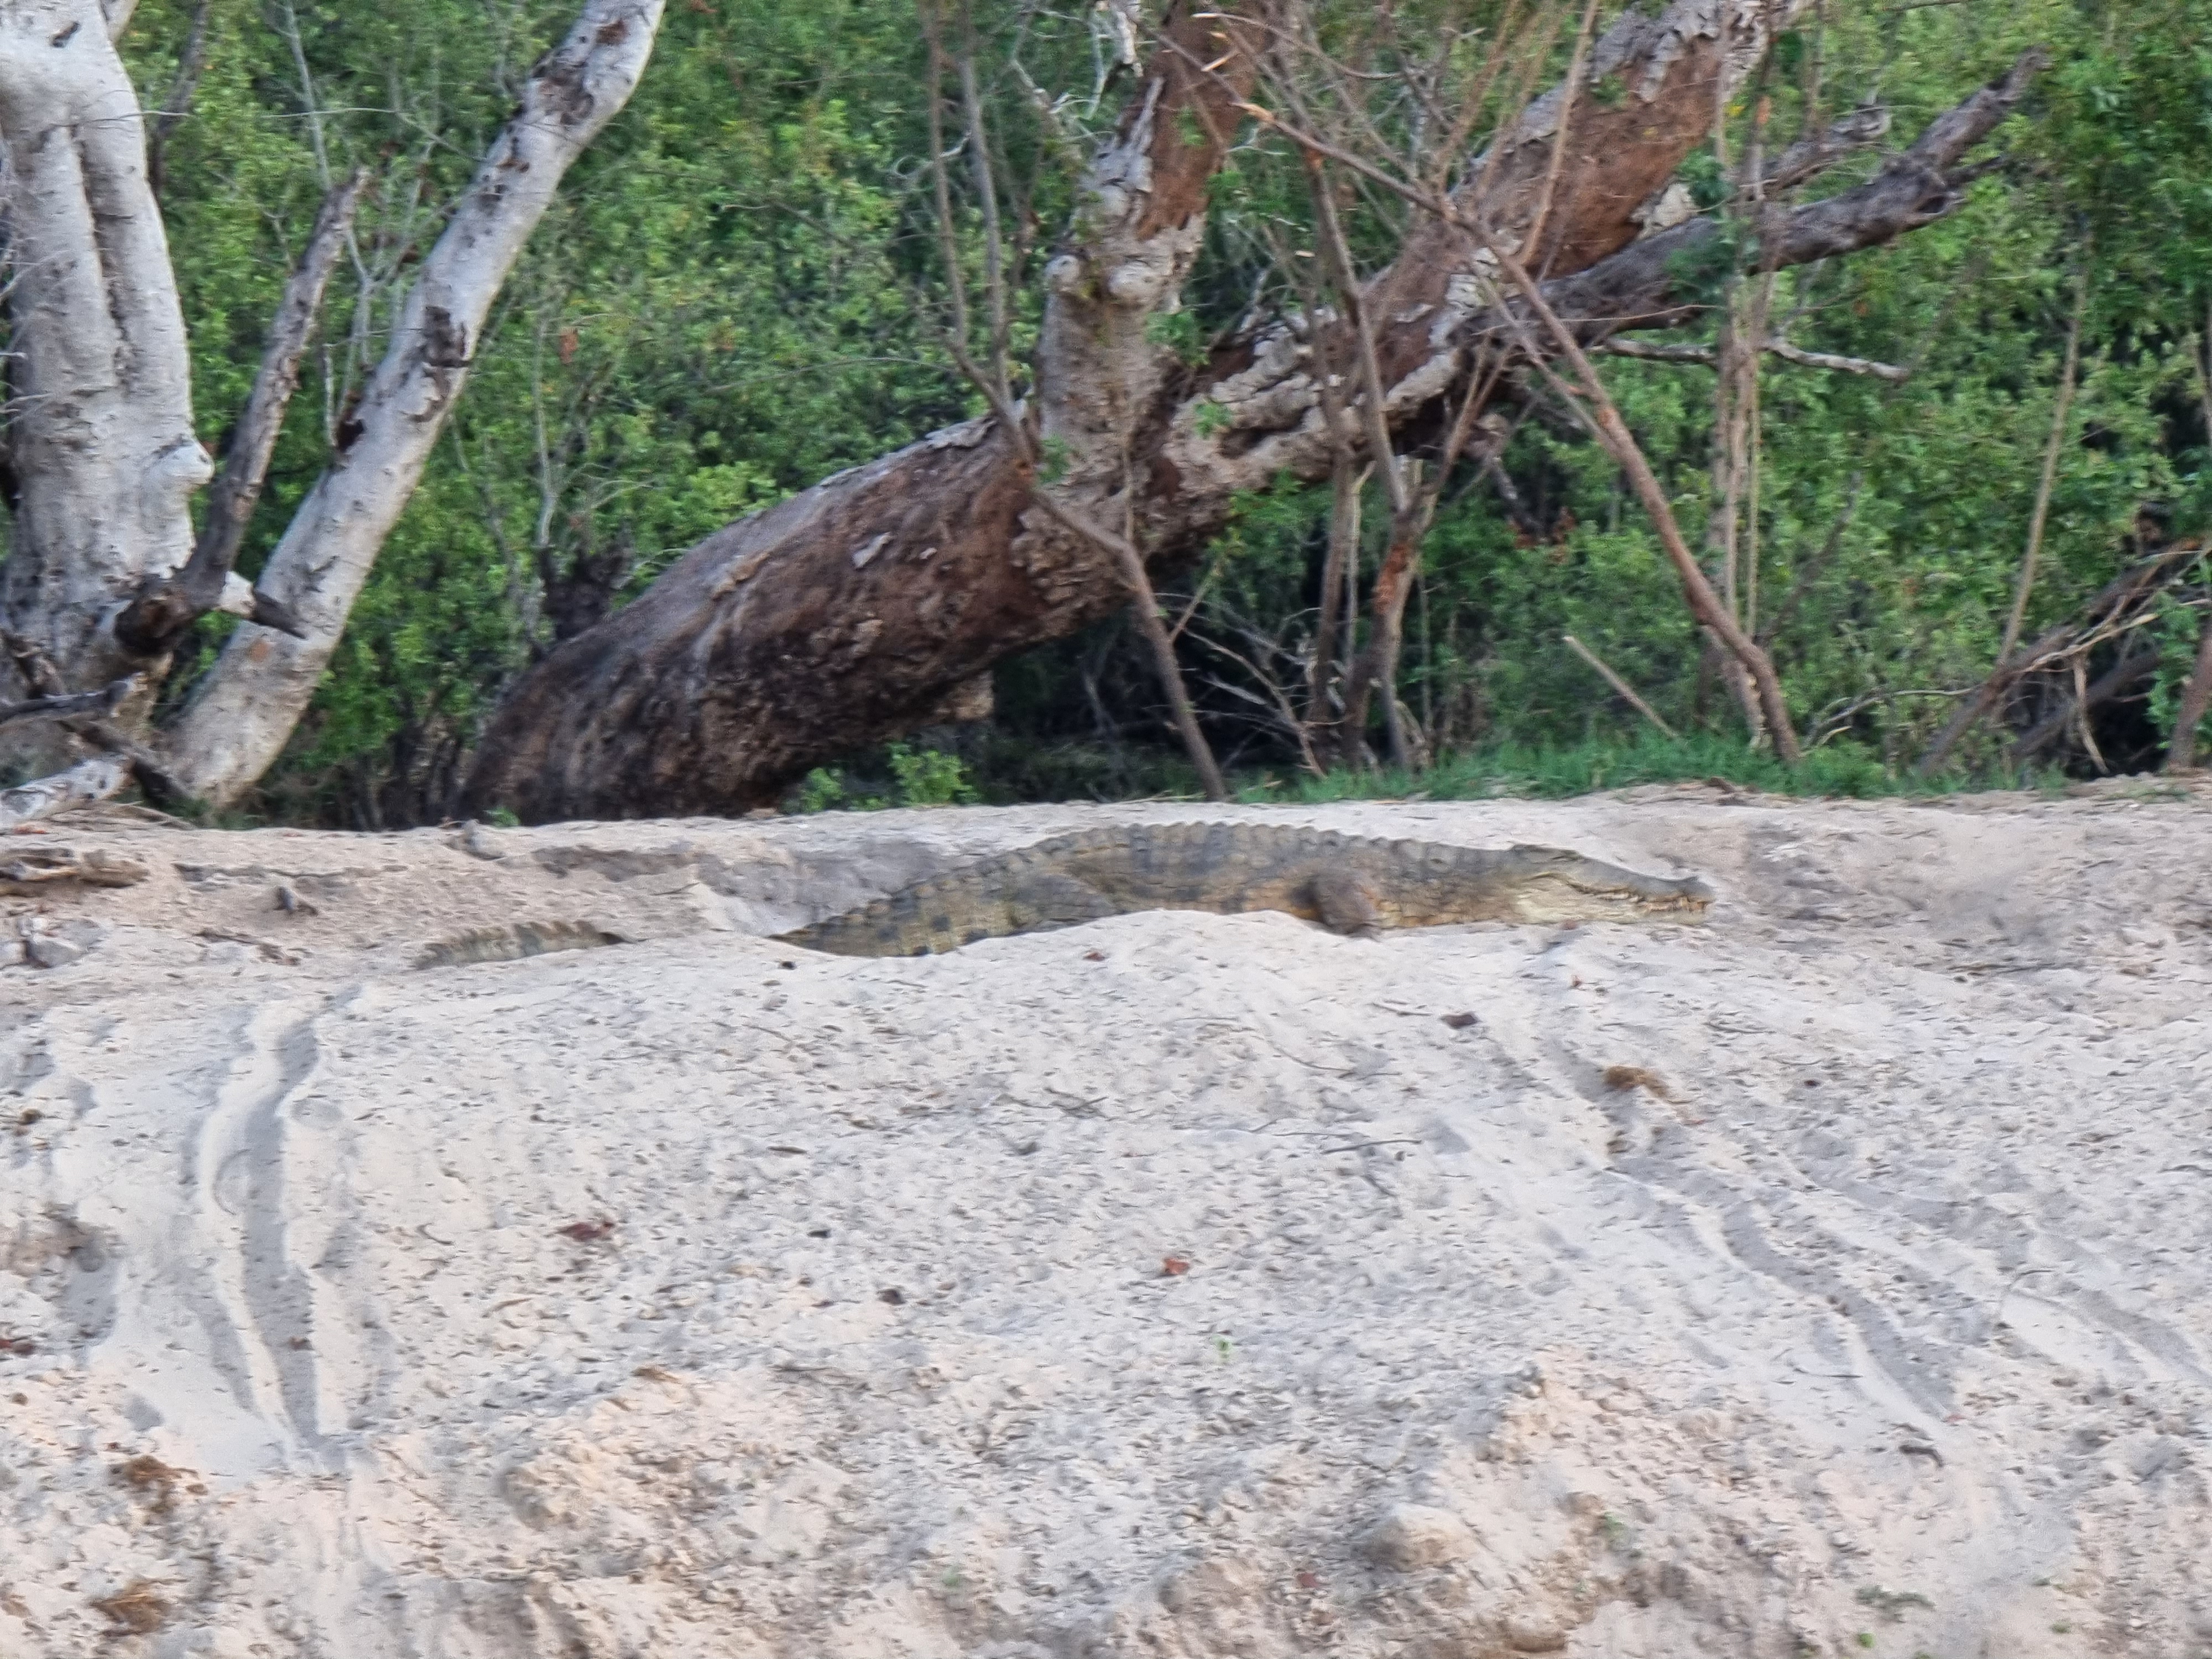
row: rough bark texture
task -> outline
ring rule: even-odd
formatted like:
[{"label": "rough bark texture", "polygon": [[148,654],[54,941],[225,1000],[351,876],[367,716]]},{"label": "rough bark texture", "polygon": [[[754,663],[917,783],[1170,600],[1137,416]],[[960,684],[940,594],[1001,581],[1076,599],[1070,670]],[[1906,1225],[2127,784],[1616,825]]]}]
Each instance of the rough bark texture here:
[{"label": "rough bark texture", "polygon": [[404,507],[461,389],[489,307],[569,166],[629,99],[646,64],[661,19],[664,0],[588,0],[567,37],[532,70],[520,110],[492,147],[403,304],[388,351],[356,409],[356,433],[302,503],[262,575],[260,586],[302,620],[307,636],[295,639],[251,624],[240,628],[168,739],[175,771],[194,793],[219,804],[237,798],[276,760],[313,694],[384,540]]},{"label": "rough bark texture", "polygon": [[[143,667],[106,632],[106,619],[148,577],[181,564],[192,544],[187,500],[210,477],[211,464],[192,430],[187,345],[162,226],[148,180],[137,98],[95,0],[19,0],[0,9],[0,151],[4,153],[12,263],[13,392],[21,409],[8,429],[9,460],[21,487],[0,579],[0,629],[34,642],[49,659],[67,665],[78,689],[101,684]],[[5,763],[38,769],[67,755],[57,729],[7,743]],[[0,658],[0,698],[21,682]]]},{"label": "rough bark texture", "polygon": [[[727,811],[763,805],[822,759],[924,725],[957,687],[1012,653],[1086,626],[1125,600],[1109,562],[1058,532],[1029,501],[1016,447],[982,421],[949,429],[718,533],[687,555],[641,600],[552,653],[520,683],[487,732],[461,805],[477,811],[503,805],[527,819]],[[1184,557],[1221,522],[1236,492],[1264,487],[1278,476],[1327,477],[1337,456],[1310,362],[1346,360],[1293,318],[1195,375],[1181,376],[1162,350],[1146,357],[1137,305],[1166,306],[1172,287],[1128,278],[1131,316],[1116,319],[1103,363],[1100,332],[1048,325],[1039,373],[1039,423],[1070,455],[1068,487],[1117,527],[1124,508],[1156,563]],[[1576,135],[1547,224],[1547,297],[1588,337],[1693,316],[1703,300],[1685,288],[1674,257],[1720,234],[1700,220],[1641,240],[1628,186],[1601,187],[1573,155],[1626,167],[1648,198],[1708,129],[1718,74],[1740,78],[1788,15],[1714,0],[1680,0],[1656,21],[1623,23],[1592,51],[1592,77],[1622,76],[1630,97]],[[1433,419],[1480,346],[1506,347],[1524,325],[1501,310],[1489,275],[1423,230],[1373,289],[1401,302],[1377,314],[1389,425]],[[1758,257],[1786,265],[1883,242],[1952,210],[1964,186],[1954,163],[2014,106],[2032,64],[1951,111],[1868,185],[1769,222]],[[1474,164],[1462,204],[1509,235],[1526,229],[1549,157],[1547,145],[1509,139],[1496,167]],[[1196,245],[1197,194],[1149,214],[1111,195],[1133,238],[1121,258],[1139,271],[1176,271]],[[1094,176],[1139,192],[1148,177],[1126,155],[1133,134],[1208,129],[1174,114],[1175,81],[1157,68]],[[1056,308],[1113,295],[1114,279],[1071,280],[1064,266],[1050,282]],[[1121,390],[1085,400],[1071,362]],[[1540,99],[1515,131],[1547,135]],[[1777,164],[1802,170],[1819,165],[1795,154]],[[1125,464],[1136,496],[1117,496]],[[1164,254],[1139,230],[1174,241]]]}]

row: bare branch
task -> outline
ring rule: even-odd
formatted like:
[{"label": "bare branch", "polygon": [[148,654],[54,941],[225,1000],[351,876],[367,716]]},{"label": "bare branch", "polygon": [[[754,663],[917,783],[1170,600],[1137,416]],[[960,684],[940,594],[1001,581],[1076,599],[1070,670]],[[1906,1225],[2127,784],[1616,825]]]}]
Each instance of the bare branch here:
[{"label": "bare branch", "polygon": [[1059,525],[1111,553],[1131,595],[1134,615],[1151,649],[1164,692],[1169,700],[1174,721],[1209,800],[1228,801],[1231,793],[1196,719],[1141,553],[1131,544],[1055,501],[1043,488],[1032,485],[1032,497]]},{"label": "bare branch", "polygon": [[1810,179],[1850,154],[1879,142],[1890,131],[1891,115],[1886,106],[1868,105],[1850,112],[1820,132],[1804,136],[1764,165],[1759,176],[1761,194],[1769,198]]},{"label": "bare branch", "polygon": [[1610,687],[1668,738],[1675,739],[1680,734],[1662,717],[1622,678],[1571,634],[1562,634],[1562,642],[1600,675]]},{"label": "bare branch", "polygon": [[[1806,349],[1778,338],[1770,338],[1759,349],[1786,362],[1809,368],[1858,374],[1899,384],[1911,378],[1912,369],[1874,360]],[[1717,354],[1713,347],[1693,344],[1658,343],[1621,337],[1598,342],[1594,349],[1607,355],[1647,361],[1715,366]]]},{"label": "bare branch", "polygon": [[2076,616],[2057,624],[1994,669],[1925,751],[1914,767],[1914,776],[1928,777],[1942,766],[1955,745],[1985,716],[2026,674],[2147,622],[2150,614],[2144,607],[2181,566],[2204,556],[2203,547],[2191,544],[2166,548],[2119,574]]},{"label": "bare branch", "polygon": [[[1836,257],[1893,240],[1954,212],[1978,168],[1961,166],[1962,157],[2011,113],[2046,60],[2039,50],[2023,53],[2010,70],[1932,121],[1914,144],[1889,160],[1871,180],[1828,198],[1770,216],[1759,228],[1754,261],[1762,268],[1778,269]],[[1594,341],[1628,329],[1673,326],[1692,319],[1704,307],[1687,295],[1680,271],[1695,268],[1723,230],[1718,220],[1704,216],[1638,241],[1577,274],[1545,284],[1546,301],[1574,325],[1579,338]],[[1470,318],[1462,330],[1463,338],[1510,332],[1510,325],[1494,309]]]},{"label": "bare branch", "polygon": [[1913,372],[1910,368],[1873,360],[1803,349],[1778,337],[1766,341],[1761,349],[1766,353],[1798,366],[1866,376],[1899,384],[1910,379]]},{"label": "bare branch", "polygon": [[[114,622],[115,635],[131,652],[149,659],[167,654],[186,628],[208,611],[226,608],[224,591],[264,483],[289,402],[298,385],[301,362],[315,328],[325,292],[369,176],[362,168],[329,193],[277,309],[257,377],[231,441],[225,464],[211,490],[203,523],[190,559],[175,574],[150,580]],[[305,637],[305,626],[288,606],[250,590],[240,615],[296,637]]]},{"label": "bare branch", "polygon": [[2085,747],[2101,771],[2109,771],[2087,724],[2088,712],[2116,699],[2154,674],[2161,655],[2155,643],[2137,638],[2096,681],[2087,684],[2078,656],[2071,660],[2075,691],[2059,708],[2038,722],[2015,742],[2009,757],[2015,767],[2033,757],[2060,737],[2069,725],[2077,726]]},{"label": "bare branch", "polygon": [[95,691],[43,696],[13,704],[0,704],[0,727],[21,722],[112,713],[136,689],[136,680],[126,677]]},{"label": "bare branch", "polygon": [[2088,291],[2086,272],[2077,274],[2075,300],[2055,401],[2051,429],[2044,455],[2026,549],[2016,581],[2015,591],[1997,653],[2000,664],[2011,655],[2017,642],[2033,585],[2077,374],[2081,336],[2087,303]]},{"label": "bare branch", "polygon": [[215,0],[199,0],[171,85],[149,126],[148,137],[148,167],[150,186],[158,196],[164,184],[166,148],[171,137],[188,111],[204,64],[210,21]]}]

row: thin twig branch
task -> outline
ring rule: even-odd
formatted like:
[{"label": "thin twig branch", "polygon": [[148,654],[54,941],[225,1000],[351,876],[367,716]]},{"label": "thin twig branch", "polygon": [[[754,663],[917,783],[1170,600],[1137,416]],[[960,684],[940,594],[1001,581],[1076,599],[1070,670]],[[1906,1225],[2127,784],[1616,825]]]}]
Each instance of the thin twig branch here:
[{"label": "thin twig branch", "polygon": [[2088,292],[2086,271],[2077,274],[2075,301],[2054,407],[2051,426],[2043,459],[2027,544],[1998,653],[1999,663],[2009,657],[2017,643],[2034,580],[2077,374],[2080,343]]},{"label": "thin twig branch", "polygon": [[[1867,376],[1899,384],[1911,378],[1912,369],[1875,360],[1807,349],[1777,337],[1765,341],[1759,349],[1798,366]],[[1626,337],[1618,337],[1600,343],[1595,349],[1607,355],[1646,361],[1713,366],[1717,362],[1716,348],[1702,345],[1655,343]]]},{"label": "thin twig branch", "polygon": [[148,137],[148,173],[151,189],[157,198],[163,188],[167,144],[189,109],[204,64],[213,0],[199,0],[179,59],[177,70],[161,106],[150,124]]},{"label": "thin twig branch", "polygon": [[1562,634],[1562,642],[1601,677],[1608,685],[1668,738],[1679,738],[1679,733],[1613,670],[1571,634]]}]

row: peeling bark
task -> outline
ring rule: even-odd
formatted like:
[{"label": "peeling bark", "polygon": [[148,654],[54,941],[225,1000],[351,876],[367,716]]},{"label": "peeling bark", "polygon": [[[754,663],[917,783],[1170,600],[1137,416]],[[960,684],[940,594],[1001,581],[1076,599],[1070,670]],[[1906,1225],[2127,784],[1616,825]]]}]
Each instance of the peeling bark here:
[{"label": "peeling bark", "polygon": [[[1152,319],[1179,310],[1182,291],[1203,245],[1206,192],[1243,120],[1235,106],[1253,87],[1271,9],[1264,4],[1216,8],[1184,3],[1163,22],[1163,40],[1112,138],[1092,161],[1080,190],[1073,235],[1045,267],[1046,308],[1036,357],[1037,386],[1030,412],[1056,498],[1103,526],[1119,529],[1149,482],[1136,471],[1131,449],[1182,376],[1173,353],[1146,337]],[[1098,550],[1038,513],[1026,516],[1012,556],[1041,586],[1085,593],[1109,572]],[[1220,69],[1206,74],[1195,65],[1217,62]]]},{"label": "peeling bark", "polygon": [[[764,804],[823,758],[911,730],[957,685],[1025,647],[1076,631],[1126,601],[1110,564],[1049,525],[1030,501],[1022,447],[985,420],[950,428],[708,538],[634,605],[555,651],[526,677],[491,722],[461,800],[467,811],[504,806],[529,819],[737,811]],[[1054,309],[1042,349],[1034,420],[1067,456],[1070,486],[1109,523],[1127,508],[1155,563],[1186,558],[1224,520],[1233,495],[1291,476],[1327,477],[1339,457],[1310,365],[1349,359],[1292,318],[1188,381],[1161,351],[1143,349],[1140,306],[1169,304],[1167,282],[1196,249],[1200,191],[1188,190],[1184,217],[1107,194],[1128,234],[1150,227],[1170,243],[1125,243],[1126,258],[1094,280],[1090,257],[1048,275]],[[1719,79],[1741,80],[1788,11],[1712,0],[1680,0],[1656,21],[1623,23],[1592,50],[1591,78],[1622,77],[1629,99],[1578,118],[1544,236],[1547,299],[1587,337],[1696,314],[1672,258],[1719,234],[1713,222],[1698,220],[1638,242],[1638,212],[1706,132]],[[1510,350],[1520,325],[1451,238],[1421,228],[1370,292],[1395,299],[1379,332],[1389,427],[1434,421],[1479,349]],[[1774,219],[1756,257],[1777,268],[1882,242],[1953,210],[1965,185],[1953,164],[2013,107],[2032,64],[1947,114],[1867,185]],[[1550,162],[1545,100],[1539,100],[1462,190],[1465,209],[1510,235],[1526,229]],[[1176,83],[1156,65],[1104,161],[1126,167],[1138,134],[1155,144]],[[1185,183],[1225,136],[1200,124],[1184,169],[1151,175]],[[1604,161],[1636,150],[1625,183],[1605,181]],[[1809,158],[1794,152],[1776,165],[1816,170],[1826,141]],[[1122,269],[1127,314],[1103,312]],[[1844,147],[1879,119],[1862,113],[1843,129]]]},{"label": "peeling bark", "polygon": [[306,636],[295,639],[251,623],[239,629],[167,740],[174,771],[195,793],[220,805],[237,798],[273,763],[313,695],[381,546],[408,500],[462,386],[491,304],[572,162],[627,101],[643,70],[662,17],[663,0],[588,0],[565,40],[538,63],[526,82],[521,107],[493,145],[401,307],[390,348],[356,408],[350,439],[301,506],[261,577],[260,587],[301,620]]}]

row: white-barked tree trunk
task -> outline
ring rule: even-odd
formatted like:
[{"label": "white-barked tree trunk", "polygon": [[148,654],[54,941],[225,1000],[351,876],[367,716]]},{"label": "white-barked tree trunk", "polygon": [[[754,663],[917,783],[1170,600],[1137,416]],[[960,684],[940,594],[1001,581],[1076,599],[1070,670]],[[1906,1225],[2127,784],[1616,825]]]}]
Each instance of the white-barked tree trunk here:
[{"label": "white-barked tree trunk", "polygon": [[[141,668],[107,632],[107,622],[148,575],[181,565],[192,544],[188,500],[212,473],[192,425],[187,342],[161,217],[148,180],[140,106],[97,0],[0,0],[0,155],[3,155],[11,287],[9,449],[17,493],[6,562],[0,565],[0,627],[64,667],[76,690],[101,684]],[[46,726],[12,743],[16,760],[62,757],[60,728]],[[0,652],[0,701],[39,692]]]},{"label": "white-barked tree trunk", "polygon": [[[0,574],[0,628],[22,652],[0,651],[0,702],[103,684],[137,673],[143,688],[115,723],[143,741],[149,696],[167,661],[147,661],[116,636],[115,619],[149,581],[182,568],[193,549],[189,499],[213,471],[192,426],[187,341],[160,211],[147,173],[143,111],[114,45],[136,0],[0,0],[0,204],[5,204],[10,332],[5,434],[17,495]],[[308,703],[385,540],[406,504],[464,384],[492,304],[573,162],[629,100],[647,67],[665,0],[586,0],[565,38],[530,72],[520,108],[498,136],[400,306],[386,355],[350,416],[339,450],[295,514],[258,583],[305,623],[303,639],[244,623],[175,726],[149,739],[170,782],[219,804],[236,799],[274,763]],[[51,769],[81,753],[61,723],[12,728],[4,760],[12,770]]]},{"label": "white-barked tree trunk", "polygon": [[258,583],[304,620],[308,635],[301,640],[250,623],[242,624],[164,744],[175,775],[196,794],[220,805],[249,790],[278,757],[315,690],[381,547],[411,494],[464,383],[489,309],[570,165],[627,101],[642,74],[662,17],[664,0],[590,0],[564,40],[532,71],[520,108],[493,145],[402,305],[390,347],[353,413],[350,438],[301,504]]}]

